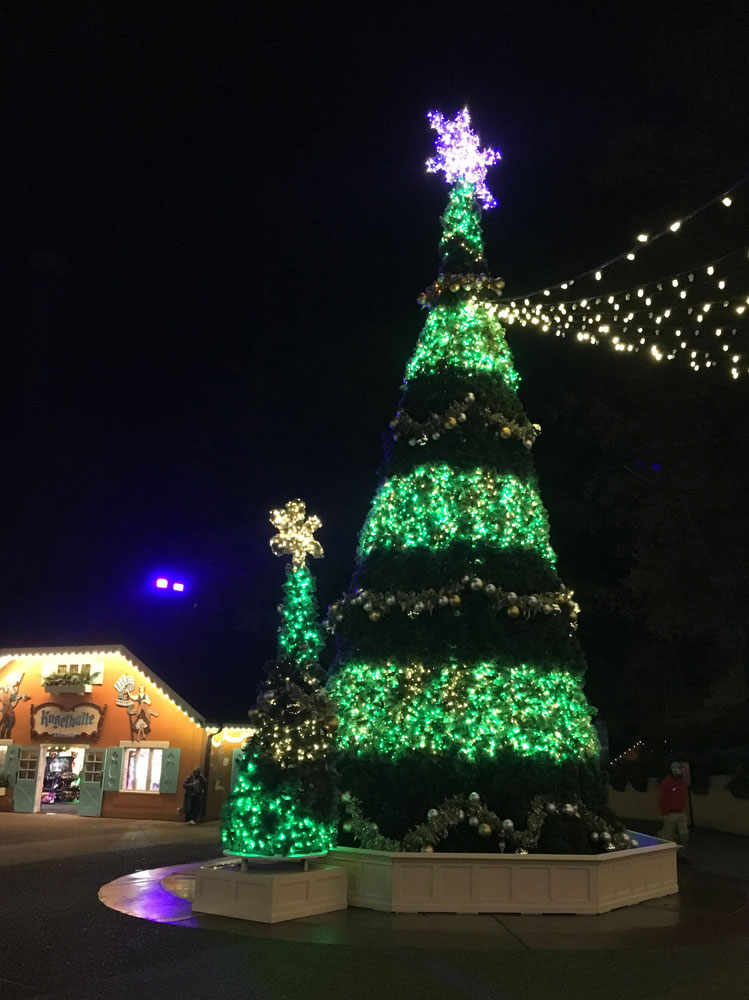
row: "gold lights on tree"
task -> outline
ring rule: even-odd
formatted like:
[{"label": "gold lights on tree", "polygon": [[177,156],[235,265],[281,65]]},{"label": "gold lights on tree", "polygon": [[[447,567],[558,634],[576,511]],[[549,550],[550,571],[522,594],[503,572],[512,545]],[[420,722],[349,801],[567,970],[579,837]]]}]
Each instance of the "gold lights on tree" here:
[{"label": "gold lights on tree", "polygon": [[307,555],[320,559],[324,553],[321,543],[314,538],[314,533],[322,527],[320,519],[314,515],[307,516],[306,505],[301,499],[288,501],[282,509],[272,509],[270,517],[271,523],[278,532],[270,541],[270,547],[276,556],[291,555],[293,568],[297,569],[304,565]]}]

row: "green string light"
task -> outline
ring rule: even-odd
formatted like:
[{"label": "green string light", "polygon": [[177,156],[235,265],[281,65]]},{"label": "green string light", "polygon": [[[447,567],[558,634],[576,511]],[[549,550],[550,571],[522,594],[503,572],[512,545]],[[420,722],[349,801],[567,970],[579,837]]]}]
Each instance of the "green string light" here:
[{"label": "green string light", "polygon": [[222,841],[226,853],[241,856],[283,857],[321,853],[330,850],[335,844],[336,823],[321,823],[299,806],[300,786],[298,782],[283,782],[270,791],[264,782],[256,777],[259,755],[255,753],[246,758],[225,810]]},{"label": "green string light", "polygon": [[359,556],[364,557],[376,547],[404,549],[423,547],[440,550],[458,541],[491,543],[500,548],[516,546],[536,549],[554,566],[556,557],[548,541],[548,525],[536,486],[513,475],[501,476],[489,470],[459,471],[446,464],[426,464],[415,467],[409,474],[390,477],[379,489],[360,536]]},{"label": "green string light", "polygon": [[501,376],[512,389],[516,389],[520,381],[520,377],[514,367],[511,353],[506,341],[503,328],[496,316],[498,305],[489,302],[467,299],[451,305],[439,305],[430,311],[413,355],[406,368],[406,380],[412,379],[419,375],[432,375],[442,366],[464,369],[468,372],[490,372]]},{"label": "green string light", "polygon": [[597,738],[580,678],[563,669],[546,670],[523,664],[515,667],[501,667],[491,661],[470,665],[455,660],[435,672],[417,662],[345,663],[331,681],[331,693],[340,703],[341,725],[338,736],[339,747],[365,754],[373,750],[396,757],[417,749],[437,754],[454,752],[470,762],[508,748],[527,756],[543,754],[559,760],[597,752]]},{"label": "green string light", "polygon": [[475,185],[460,181],[451,189],[446,210],[441,220],[443,231],[440,247],[443,255],[443,266],[446,271],[451,265],[451,257],[457,247],[474,263],[483,259],[484,248],[480,217],[480,208],[475,197]]},{"label": "green string light", "polygon": [[307,564],[303,563],[300,567],[289,571],[285,585],[285,599],[280,611],[281,623],[278,630],[278,644],[280,658],[299,662],[306,659],[313,660],[317,659],[324,645],[323,631],[318,619],[318,607],[315,592],[315,583]]}]

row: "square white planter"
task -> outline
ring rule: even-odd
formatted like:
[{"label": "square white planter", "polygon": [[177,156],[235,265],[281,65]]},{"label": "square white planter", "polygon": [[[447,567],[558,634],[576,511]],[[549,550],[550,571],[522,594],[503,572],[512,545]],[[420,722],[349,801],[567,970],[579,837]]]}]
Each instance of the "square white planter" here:
[{"label": "square white planter", "polygon": [[302,862],[285,862],[252,866],[246,871],[238,870],[238,861],[228,860],[223,863],[214,863],[202,866],[196,870],[193,911],[269,923],[273,923],[347,908],[347,885],[346,872],[343,867],[323,863],[310,865],[306,871]]},{"label": "square white planter", "polygon": [[678,892],[675,843],[659,841],[650,846],[596,855],[393,853],[338,847],[330,853],[331,860],[345,868],[348,874],[348,901],[351,906],[394,912],[515,913],[541,913],[595,914]]}]

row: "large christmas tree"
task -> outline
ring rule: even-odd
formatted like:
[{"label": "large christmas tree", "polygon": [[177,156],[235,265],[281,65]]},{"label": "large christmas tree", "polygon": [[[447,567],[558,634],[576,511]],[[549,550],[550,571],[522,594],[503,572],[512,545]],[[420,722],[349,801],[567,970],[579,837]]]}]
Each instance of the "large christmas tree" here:
[{"label": "large christmas tree", "polygon": [[[598,743],[582,684],[585,661],[576,636],[578,605],[559,577],[530,451],[541,428],[528,420],[516,392],[520,381],[498,317],[503,282],[488,275],[480,213],[495,203],[486,185],[486,168],[499,158],[495,150],[481,150],[466,109],[450,121],[435,112],[428,117],[438,134],[436,156],[426,164],[431,172],[444,171],[451,188],[443,220],[439,277],[418,299],[429,312],[407,369],[385,456],[384,474],[359,537],[356,568],[349,592],[330,609],[329,620],[340,646],[329,689],[339,704],[343,781],[349,792],[348,840],[365,846],[436,845],[442,849],[495,850],[502,831],[518,830],[517,843],[559,850],[589,850],[591,841],[619,839],[605,820],[605,787],[597,763]],[[523,841],[520,830],[534,828]]]},{"label": "large christmas tree", "polygon": [[256,731],[246,743],[237,779],[224,807],[222,837],[225,852],[242,856],[280,857],[303,856],[327,851],[334,845],[338,806],[338,796],[332,746],[338,722],[323,683],[325,675],[317,659],[324,644],[313,578],[306,563],[307,555],[322,556],[322,546],[312,535],[320,526],[319,518],[306,516],[305,504],[298,499],[271,513],[271,521],[278,531],[270,543],[275,555],[291,555],[280,612],[277,659],[267,666],[267,675],[259,691],[258,707],[249,714]]}]

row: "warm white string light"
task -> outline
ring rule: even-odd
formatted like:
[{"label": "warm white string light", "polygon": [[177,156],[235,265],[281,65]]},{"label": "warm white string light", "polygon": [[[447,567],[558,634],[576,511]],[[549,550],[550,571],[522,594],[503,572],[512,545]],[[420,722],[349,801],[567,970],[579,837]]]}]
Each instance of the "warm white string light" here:
[{"label": "warm white string light", "polygon": [[721,205],[725,208],[731,208],[735,203],[736,192],[749,180],[749,173],[731,186],[702,204],[679,219],[673,221],[661,230],[653,234],[643,232],[638,234],[633,245],[615,256],[570,278],[524,294],[520,298],[534,299],[540,295],[549,296],[553,289],[566,290],[580,280],[592,277],[597,281],[601,281],[607,269],[624,260],[634,261],[645,246],[651,246],[659,240],[682,230],[683,226],[713,206]]},{"label": "warm white string light", "polygon": [[[747,329],[744,318],[749,306],[749,252],[744,248],[688,270],[607,294],[599,292],[584,298],[551,300],[551,289],[543,289],[543,299],[535,301],[530,295],[499,308],[498,316],[509,324],[517,324],[594,346],[606,342],[618,353],[646,353],[657,362],[685,357],[694,372],[726,367],[734,380],[749,371],[748,360],[732,341]],[[570,283],[564,283],[559,289],[568,289]]]},{"label": "warm white string light", "polygon": [[614,764],[620,760],[625,758],[634,751],[638,750],[639,746],[644,748],[644,740],[638,740],[631,746],[616,757],[611,760],[609,764]]}]

